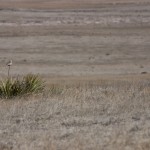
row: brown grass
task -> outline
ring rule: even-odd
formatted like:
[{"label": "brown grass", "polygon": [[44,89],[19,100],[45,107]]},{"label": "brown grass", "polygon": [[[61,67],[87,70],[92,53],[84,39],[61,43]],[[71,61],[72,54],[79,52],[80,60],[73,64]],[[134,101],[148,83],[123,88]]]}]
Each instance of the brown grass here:
[{"label": "brown grass", "polygon": [[83,82],[76,82],[70,81],[58,84],[58,82],[49,83],[49,88],[55,85],[56,90],[61,88],[63,92],[52,95],[48,91],[37,97],[26,97],[21,99],[7,100],[0,100],[0,149],[7,149],[22,150],[26,149],[31,150],[58,150],[56,149],[65,150],[85,150],[89,149],[98,150],[102,149],[109,150],[124,150],[128,149],[145,150],[150,150],[150,143],[149,127],[150,120],[150,79],[129,80],[129,78],[122,78],[122,80],[114,80],[110,79],[104,80],[97,80],[98,82],[89,79]]}]

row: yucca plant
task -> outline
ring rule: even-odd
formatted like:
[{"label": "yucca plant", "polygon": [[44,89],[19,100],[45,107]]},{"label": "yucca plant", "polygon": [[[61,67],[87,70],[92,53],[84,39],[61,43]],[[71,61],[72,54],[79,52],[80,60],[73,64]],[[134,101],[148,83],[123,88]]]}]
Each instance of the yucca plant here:
[{"label": "yucca plant", "polygon": [[25,94],[24,93],[23,84],[21,83],[23,83],[21,79],[20,81],[17,77],[16,79],[14,79],[12,88],[13,94],[14,92],[13,96],[17,96]]},{"label": "yucca plant", "polygon": [[18,87],[16,83],[18,82],[12,79],[13,78],[9,78],[3,81],[1,81],[0,86],[0,96],[4,98],[11,98],[11,97],[19,95],[21,93],[17,90],[20,89],[20,87]]},{"label": "yucca plant", "polygon": [[20,78],[7,78],[6,80],[2,80],[0,83],[0,97],[3,98],[7,98],[5,99],[11,98],[17,96],[22,96],[27,94],[38,93],[43,92],[44,88],[44,83],[41,78],[37,75],[34,75],[30,74],[28,75],[27,75],[19,79]]},{"label": "yucca plant", "polygon": [[[11,80],[6,80],[8,81],[1,81],[0,85],[1,83],[0,88],[0,93],[1,97],[5,97],[6,98],[9,97],[10,93],[10,88],[11,90],[12,85],[10,81]],[[7,96],[8,97],[6,97],[6,96]]]},{"label": "yucca plant", "polygon": [[31,93],[38,93],[43,91],[44,89],[44,81],[42,81],[42,79],[37,75],[27,74],[29,75],[26,75],[23,79],[22,85],[24,90],[24,93],[30,94]]}]

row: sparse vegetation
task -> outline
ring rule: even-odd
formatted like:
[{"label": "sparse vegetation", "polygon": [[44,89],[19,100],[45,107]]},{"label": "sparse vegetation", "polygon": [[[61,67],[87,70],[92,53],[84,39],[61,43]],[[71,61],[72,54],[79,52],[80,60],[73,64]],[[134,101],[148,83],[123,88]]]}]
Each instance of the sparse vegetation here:
[{"label": "sparse vegetation", "polygon": [[[44,92],[45,95],[41,94],[37,97],[32,96],[19,98],[8,101],[0,101],[0,143],[0,149],[15,150],[21,150],[25,149],[32,150],[78,150],[80,149],[85,150],[89,149],[94,150],[106,149],[107,150],[125,150],[127,149],[146,150],[150,149],[149,125],[150,121],[150,83],[149,79],[137,80],[131,80],[127,79],[119,80],[109,80],[82,81],[70,81],[70,83],[65,82],[61,83],[56,78],[56,83],[50,80],[46,80],[49,85],[47,85],[48,91],[50,87],[51,94]],[[32,83],[35,83],[28,77]]]},{"label": "sparse vegetation", "polygon": [[0,85],[0,97],[2,98],[6,98],[6,99],[15,97],[16,96],[22,96],[28,94],[39,93],[43,91],[44,89],[44,83],[40,77],[38,75],[28,74],[23,77],[19,78],[18,77],[16,78],[9,78],[1,80]]}]

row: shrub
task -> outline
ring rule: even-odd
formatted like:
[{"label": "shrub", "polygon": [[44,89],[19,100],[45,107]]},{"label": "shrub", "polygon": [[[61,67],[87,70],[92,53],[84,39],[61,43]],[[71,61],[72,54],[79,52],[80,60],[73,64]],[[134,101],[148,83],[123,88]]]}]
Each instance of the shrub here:
[{"label": "shrub", "polygon": [[44,88],[44,83],[41,78],[37,75],[34,75],[30,74],[28,75],[27,75],[19,79],[20,78],[7,78],[6,80],[2,80],[0,83],[0,97],[3,98],[7,98],[5,99],[11,98],[17,96],[22,96],[28,94],[38,93],[43,92]]},{"label": "shrub", "polygon": [[0,86],[0,96],[3,98],[9,98],[13,96],[14,95],[15,96],[17,95],[16,91],[18,90],[14,90],[15,88],[14,84],[15,86],[14,82],[15,84],[14,80],[10,79],[6,79],[8,80],[1,81]]},{"label": "shrub", "polygon": [[28,75],[26,75],[23,79],[23,84],[22,82],[23,85],[24,93],[30,93],[28,94],[32,93],[36,93],[43,92],[45,86],[44,85],[44,81],[42,81],[40,77],[38,75],[34,75],[30,74]]}]

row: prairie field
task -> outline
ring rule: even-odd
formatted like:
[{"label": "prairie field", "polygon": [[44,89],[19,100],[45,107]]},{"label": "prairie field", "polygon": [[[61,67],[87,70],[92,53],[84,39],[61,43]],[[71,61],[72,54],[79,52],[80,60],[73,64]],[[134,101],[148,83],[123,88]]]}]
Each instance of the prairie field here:
[{"label": "prairie field", "polygon": [[0,79],[2,80],[7,77],[8,68],[5,63],[9,60],[13,60],[13,64],[10,69],[10,75],[13,77],[19,77],[30,73],[35,74],[39,74],[45,82],[46,86],[46,90],[42,93],[37,95],[31,95],[9,99],[0,98],[0,150],[150,150],[150,4],[149,0],[75,0],[0,0]]}]

